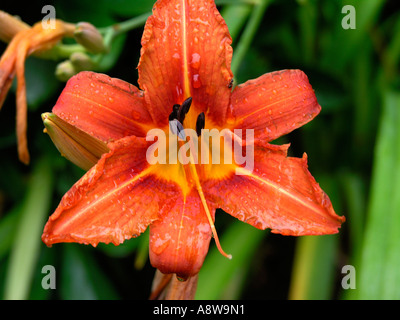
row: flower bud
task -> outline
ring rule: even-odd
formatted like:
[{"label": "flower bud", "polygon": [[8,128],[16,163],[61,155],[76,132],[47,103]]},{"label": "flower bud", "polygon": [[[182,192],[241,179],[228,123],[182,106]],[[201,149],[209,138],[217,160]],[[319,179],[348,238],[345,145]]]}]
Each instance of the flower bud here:
[{"label": "flower bud", "polygon": [[56,77],[61,81],[65,82],[69,80],[69,78],[70,78],[79,72],[74,66],[69,59],[58,64],[56,68],[55,73]]},{"label": "flower bud", "polygon": [[71,62],[76,71],[80,72],[81,71],[86,71],[93,70],[95,65],[90,56],[82,52],[75,52],[71,54],[70,59]]},{"label": "flower bud", "polygon": [[107,145],[102,141],[97,139],[85,132],[71,125],[54,114],[52,113],[42,113],[42,119],[45,127],[44,132],[48,134],[55,145],[61,154],[63,156],[79,167],[85,170],[89,170],[94,165],[95,165],[100,158],[102,154],[109,152]]},{"label": "flower bud", "polygon": [[104,43],[103,38],[98,29],[91,24],[86,22],[81,22],[77,24],[74,34],[74,37],[77,42],[83,46],[88,50],[93,53],[102,53],[108,51]]}]

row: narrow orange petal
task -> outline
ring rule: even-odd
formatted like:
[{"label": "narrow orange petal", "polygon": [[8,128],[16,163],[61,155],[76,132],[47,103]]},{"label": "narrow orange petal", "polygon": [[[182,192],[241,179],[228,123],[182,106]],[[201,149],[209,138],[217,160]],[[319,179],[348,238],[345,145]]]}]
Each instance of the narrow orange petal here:
[{"label": "narrow orange petal", "polygon": [[189,115],[192,119],[191,127],[193,127],[198,114],[202,112],[211,117],[215,123],[222,125],[225,120],[231,91],[230,82],[233,77],[230,67],[232,54],[231,39],[227,26],[216,8],[214,1],[210,0],[161,0],[156,3],[153,10],[153,14],[147,21],[143,35],[141,56],[138,68],[139,74],[139,85],[145,92],[146,101],[150,112],[154,120],[160,125],[166,124],[173,105],[182,102],[189,97],[193,98],[192,109],[194,113]]},{"label": "narrow orange petal", "polygon": [[16,65],[17,82],[16,99],[17,108],[16,119],[17,136],[18,144],[18,153],[20,161],[25,164],[29,164],[30,158],[28,149],[27,134],[27,108],[26,87],[25,74],[24,76],[25,68],[25,60],[27,56],[29,48],[29,39],[22,39],[19,43],[17,50]]},{"label": "narrow orange petal", "polygon": [[103,155],[97,164],[93,167],[65,194],[56,210],[47,223],[41,239],[48,245],[60,242],[75,242],[96,245],[100,242],[119,244],[126,239],[137,236],[144,231],[149,224],[158,218],[160,209],[170,207],[176,192],[176,183],[164,183],[151,174],[150,166],[146,160],[145,154],[149,143],[143,138],[130,136],[109,144],[110,152]]},{"label": "narrow orange petal", "polygon": [[4,11],[0,10],[0,40],[4,42],[10,42],[15,35],[19,32],[30,28],[30,26],[22,21],[16,17],[11,15]]},{"label": "narrow orange petal", "polygon": [[310,84],[306,75],[300,70],[285,70],[281,71],[268,73],[254,80],[250,80],[243,84],[236,87],[232,94],[231,103],[233,111],[236,117],[236,123],[234,127],[244,129],[254,129],[254,137],[266,140],[271,141],[298,128],[312,120],[320,111],[321,108],[318,103],[314,92]]},{"label": "narrow orange petal", "polygon": [[211,180],[207,182],[206,194],[207,198],[228,213],[243,221],[261,229],[271,228],[272,232],[287,235],[313,235],[337,233],[340,226],[344,221],[344,217],[337,216],[328,197],[320,187],[308,170],[306,154],[301,158],[287,157],[287,146],[275,146],[264,143],[256,145],[254,151],[254,171],[249,170],[242,167],[237,170],[238,175],[233,173],[228,177],[222,180]]},{"label": "narrow orange petal", "polygon": [[43,29],[41,22],[37,23],[31,28],[27,29],[23,28],[14,36],[0,60],[0,110],[15,74],[17,74],[17,126],[18,153],[20,161],[28,165],[30,160],[27,143],[27,111],[26,88],[24,73],[24,64],[27,56],[41,50],[47,50],[51,48],[63,37],[72,35],[74,28],[73,24],[66,23],[60,20],[56,20],[55,28]]},{"label": "narrow orange petal", "polygon": [[[211,229],[205,212],[200,199],[195,188],[191,193],[185,196],[182,195],[174,200],[174,206],[166,210],[162,210],[160,216],[160,220],[154,222],[150,227],[150,260],[153,266],[158,269],[163,273],[176,273],[178,277],[185,279],[198,273],[202,265],[208,250],[211,237]],[[213,214],[216,211],[212,210]]]},{"label": "narrow orange petal", "polygon": [[18,40],[15,40],[10,43],[0,59],[0,111],[8,92],[10,88],[15,75],[15,68],[16,58],[17,54],[16,53],[18,45]]},{"label": "narrow orange petal", "polygon": [[69,80],[52,111],[63,120],[98,139],[106,142],[111,139],[116,140],[126,136],[134,135],[140,137],[145,137],[152,120],[144,105],[144,100],[141,92],[134,86],[117,78],[111,78],[106,75],[87,71],[78,74]]}]

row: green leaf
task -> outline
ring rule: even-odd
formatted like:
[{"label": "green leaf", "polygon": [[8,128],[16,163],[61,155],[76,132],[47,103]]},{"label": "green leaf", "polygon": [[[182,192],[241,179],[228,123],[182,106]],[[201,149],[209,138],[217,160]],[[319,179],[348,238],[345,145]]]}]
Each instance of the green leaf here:
[{"label": "green leaf", "polygon": [[121,16],[130,17],[143,14],[151,11],[153,6],[156,1],[154,0],[143,0],[139,1],[125,0],[106,0],[107,6],[109,10],[113,13]]},{"label": "green leaf", "polygon": [[100,267],[94,258],[92,248],[88,248],[81,245],[73,244],[67,244],[63,246],[63,261],[61,273],[61,282],[59,286],[62,299],[71,300],[93,300],[114,299],[118,299],[118,295],[110,281],[100,268]]},{"label": "green leaf", "polygon": [[261,22],[264,15],[266,9],[270,2],[270,0],[260,0],[260,3],[254,6],[247,24],[240,38],[239,42],[233,55],[231,67],[233,74],[236,74],[241,62],[246,54]]},{"label": "green leaf", "polygon": [[210,247],[213,246],[206,258],[205,262],[199,274],[199,278],[196,295],[196,299],[208,299],[212,300],[217,299],[236,299],[240,297],[240,293],[244,283],[248,269],[258,246],[266,233],[240,221],[235,221],[223,234],[221,238],[221,246],[230,254],[232,254],[232,260],[223,257],[211,241]]},{"label": "green leaf", "polygon": [[0,220],[0,259],[2,259],[9,251],[12,246],[15,236],[16,231],[18,227],[19,220],[22,207],[21,205],[17,205],[8,213]]},{"label": "green leaf", "polygon": [[29,292],[32,278],[40,248],[42,230],[50,205],[52,190],[53,177],[51,167],[47,159],[42,158],[35,166],[31,176],[31,179],[22,209],[20,222],[17,228],[11,254],[8,265],[4,297],[7,299],[27,299]]},{"label": "green leaf", "polygon": [[251,6],[241,4],[243,5],[226,5],[221,12],[221,16],[222,15],[228,27],[231,36],[233,40],[233,45],[235,45],[234,42],[245,23],[251,11]]},{"label": "green leaf", "polygon": [[[352,59],[354,63],[354,57],[357,57],[363,40],[364,40],[366,35],[375,23],[385,2],[384,0],[370,0],[366,1],[348,0],[342,0],[344,1],[334,3],[336,4],[335,12],[336,10],[335,19],[331,22],[333,25],[333,36],[329,44],[329,49],[325,50],[325,54],[321,60],[322,67],[332,70],[336,72],[341,71],[345,71],[344,69]],[[345,5],[350,5],[354,6],[356,14],[356,29],[342,29],[342,19],[346,16],[340,12]]]},{"label": "green leaf", "polygon": [[335,266],[338,238],[336,235],[327,235],[323,236],[304,236],[297,239],[295,258],[293,273],[289,295],[289,299],[296,300],[323,300],[332,298],[332,292]]},{"label": "green leaf", "polygon": [[[111,257],[118,258],[125,257],[133,253],[136,249],[137,248],[140,241],[137,237],[133,239],[125,240],[123,243],[117,246],[110,244],[99,243],[98,248],[104,252],[106,254]],[[139,236],[142,237],[143,235]]]},{"label": "green leaf", "polygon": [[375,151],[373,171],[367,220],[361,260],[356,268],[358,275],[357,291],[350,297],[362,299],[400,299],[400,252],[399,248],[400,238],[400,128],[400,96],[398,92],[386,91],[384,95],[384,108],[381,120]]},{"label": "green leaf", "polygon": [[[333,298],[333,292],[339,240],[339,234],[334,235],[312,236],[305,236],[297,238],[292,275],[289,293],[289,299],[298,300],[324,300]],[[317,178],[324,190],[330,197],[336,212],[341,215],[341,206],[338,195],[338,186],[335,180],[331,177],[326,177],[322,176]]]}]

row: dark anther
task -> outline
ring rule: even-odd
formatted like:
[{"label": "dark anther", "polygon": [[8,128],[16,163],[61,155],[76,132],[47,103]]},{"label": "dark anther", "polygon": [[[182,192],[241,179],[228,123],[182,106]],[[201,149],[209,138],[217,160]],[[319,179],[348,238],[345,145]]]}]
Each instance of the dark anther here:
[{"label": "dark anther", "polygon": [[176,105],[173,105],[173,110],[171,114],[169,116],[169,121],[171,121],[175,119],[177,119],[178,115],[179,108],[182,107],[178,104],[174,104]]},{"label": "dark anther", "polygon": [[232,79],[234,78],[230,79],[229,83],[228,84],[228,88],[232,88],[234,80]]},{"label": "dark anther", "polygon": [[201,134],[201,130],[204,129],[205,125],[205,116],[204,112],[203,112],[199,114],[196,121],[196,130],[197,136],[200,136]]},{"label": "dark anther", "polygon": [[176,114],[177,117],[179,109],[181,106],[178,104],[174,104],[173,106],[173,110],[174,114]]},{"label": "dark anther", "polygon": [[189,111],[192,102],[192,98],[190,97],[183,102],[178,111],[177,118],[182,124],[184,120],[186,115]]}]

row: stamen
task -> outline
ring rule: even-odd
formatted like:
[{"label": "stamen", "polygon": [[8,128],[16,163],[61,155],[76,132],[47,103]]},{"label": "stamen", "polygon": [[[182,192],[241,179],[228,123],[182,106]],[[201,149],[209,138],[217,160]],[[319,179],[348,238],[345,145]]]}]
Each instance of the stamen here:
[{"label": "stamen", "polygon": [[219,251],[222,255],[231,260],[233,255],[225,253],[220,244],[217,232],[214,224],[209,210],[206,202],[204,194],[200,185],[200,188],[197,188],[201,201],[206,212],[207,217],[209,221],[210,226],[213,234],[214,240]]},{"label": "stamen", "polygon": [[198,175],[196,169],[193,158],[193,157],[192,153],[190,156],[191,158],[189,163],[190,169],[196,185],[196,188],[200,197],[203,206],[210,225],[211,229],[217,248],[222,255],[229,259],[232,259],[232,255],[230,254],[225,253],[220,244],[217,232],[210,212],[202,189]]},{"label": "stamen", "polygon": [[[177,135],[180,139],[185,140],[186,140],[186,136],[183,125],[176,119],[172,119],[172,121],[170,118],[169,122],[170,129],[173,134]],[[171,118],[171,114],[172,115],[171,113],[170,117]]]},{"label": "stamen", "polygon": [[173,110],[169,116],[169,121],[171,121],[175,119],[177,119],[178,115],[179,108],[182,107],[178,104],[174,104],[173,106]]},{"label": "stamen", "polygon": [[205,125],[205,116],[204,112],[203,112],[199,114],[196,123],[196,130],[197,136],[200,136],[201,134],[201,130],[204,129]]},{"label": "stamen", "polygon": [[[221,247],[216,229],[210,212],[203,192],[197,172],[196,168],[193,154],[190,153],[190,158],[189,167],[193,178],[195,182],[196,188],[200,197],[203,206],[206,213],[207,218],[210,225],[214,240],[218,249],[221,254],[229,259],[232,259],[232,255],[225,253]],[[183,140],[186,140],[186,136],[184,130],[183,123],[185,116],[188,112],[190,108],[192,102],[192,98],[190,97],[184,101],[181,106],[177,104],[174,105],[172,113],[169,116],[169,124],[171,132],[176,135]],[[205,126],[205,116],[204,111],[198,115],[196,123],[196,132],[199,137],[201,135],[201,131]],[[192,139],[188,143],[193,143]]]},{"label": "stamen", "polygon": [[192,98],[190,97],[183,102],[178,111],[177,119],[178,119],[182,124],[184,120],[186,115],[189,111],[192,102]]}]

